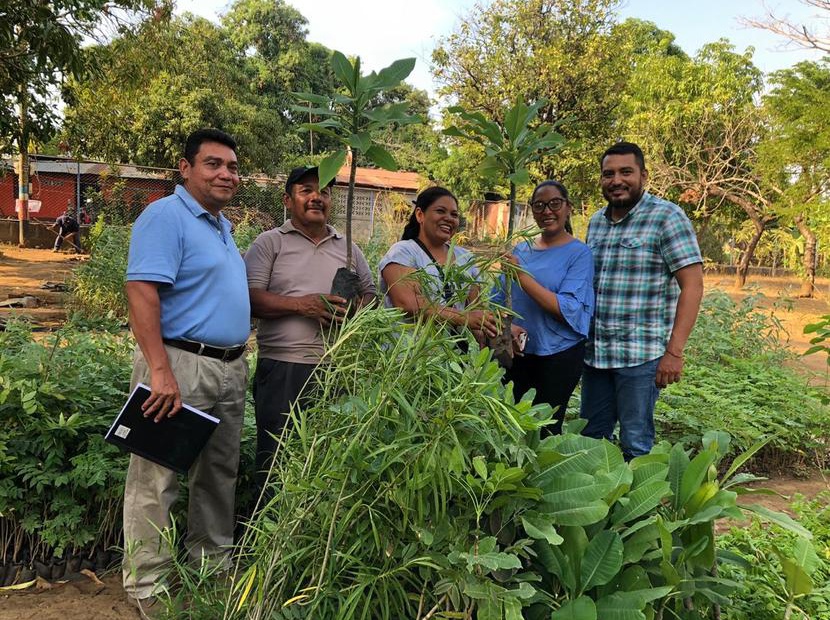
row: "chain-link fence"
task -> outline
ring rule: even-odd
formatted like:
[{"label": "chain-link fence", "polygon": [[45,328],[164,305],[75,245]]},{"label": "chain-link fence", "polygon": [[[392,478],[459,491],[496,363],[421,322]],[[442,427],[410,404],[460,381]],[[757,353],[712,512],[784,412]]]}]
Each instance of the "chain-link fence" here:
[{"label": "chain-link fence", "polygon": [[[30,218],[35,221],[50,222],[68,210],[76,216],[82,224],[89,224],[102,217],[111,224],[128,224],[133,222],[147,204],[172,193],[176,185],[182,181],[178,170],[75,160],[56,157],[32,156],[30,166]],[[281,225],[288,216],[283,203],[285,176],[269,177],[258,175],[242,178],[237,194],[223,213],[235,224],[244,223],[263,230]],[[380,227],[389,225],[390,218],[400,220],[402,205],[409,211],[416,190],[393,191],[378,187],[357,187],[354,194],[353,233],[357,240],[367,241],[380,231]],[[12,161],[7,159],[0,163],[0,217],[15,218],[15,200],[18,194],[17,178]],[[347,188],[339,183],[335,186],[331,220],[334,226],[342,229],[345,219]]]}]

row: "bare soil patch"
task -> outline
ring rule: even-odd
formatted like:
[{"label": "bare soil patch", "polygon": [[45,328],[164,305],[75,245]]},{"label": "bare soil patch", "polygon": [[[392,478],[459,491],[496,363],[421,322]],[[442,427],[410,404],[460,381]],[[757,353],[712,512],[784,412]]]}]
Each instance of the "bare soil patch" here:
[{"label": "bare soil patch", "polygon": [[127,601],[122,587],[120,574],[113,574],[103,578],[100,585],[87,578],[53,584],[47,589],[31,588],[25,591],[0,593],[0,620],[56,620],[85,619],[106,620],[139,619],[139,614]]},{"label": "bare soil patch", "polygon": [[37,298],[38,308],[10,308],[0,307],[0,319],[16,316],[26,316],[40,325],[51,326],[58,324],[66,318],[64,307],[64,293],[42,288],[48,282],[62,284],[66,284],[72,271],[85,257],[81,255],[56,252],[49,250],[21,248],[9,245],[0,245],[0,302],[13,298],[28,296]]}]

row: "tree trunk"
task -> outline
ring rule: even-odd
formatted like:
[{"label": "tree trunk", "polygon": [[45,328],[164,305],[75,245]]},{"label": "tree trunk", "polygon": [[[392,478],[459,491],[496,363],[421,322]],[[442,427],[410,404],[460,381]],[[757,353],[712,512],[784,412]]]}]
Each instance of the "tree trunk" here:
[{"label": "tree trunk", "polygon": [[805,245],[803,257],[803,265],[805,274],[805,278],[802,284],[802,289],[799,296],[803,298],[813,298],[815,293],[815,285],[817,257],[817,237],[807,224],[805,214],[801,213],[795,218],[795,222],[799,231],[805,240]]},{"label": "tree trunk", "polygon": [[346,233],[347,251],[346,268],[351,271],[355,271],[352,265],[352,223],[353,211],[354,191],[356,175],[357,162],[356,157],[352,153],[351,161],[349,183],[347,196],[346,217]]},{"label": "tree trunk", "polygon": [[753,220],[755,232],[750,240],[738,266],[736,273],[736,286],[741,289],[746,283],[748,270],[754,255],[755,250],[765,230],[766,224],[763,220]]}]

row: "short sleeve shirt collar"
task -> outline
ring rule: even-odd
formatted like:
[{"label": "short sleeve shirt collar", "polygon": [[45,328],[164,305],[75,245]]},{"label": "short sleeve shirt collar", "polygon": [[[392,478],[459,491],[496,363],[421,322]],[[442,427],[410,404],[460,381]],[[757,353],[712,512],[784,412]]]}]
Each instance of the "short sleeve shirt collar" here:
[{"label": "short sleeve shirt collar", "polygon": [[214,225],[219,227],[226,233],[230,232],[231,226],[229,220],[220,213],[218,217],[214,216],[203,207],[199,203],[186,189],[183,185],[177,185],[174,191],[175,195],[180,198],[190,213],[195,217],[204,217]]},{"label": "short sleeve shirt collar", "polygon": [[[304,232],[295,227],[292,221],[289,219],[284,222],[284,224],[277,229],[280,233],[285,234],[296,233],[311,240]],[[340,239],[343,235],[338,232],[335,228],[328,224],[326,224],[327,234],[323,239],[315,243],[319,244],[324,242],[331,238],[336,239]]]}]

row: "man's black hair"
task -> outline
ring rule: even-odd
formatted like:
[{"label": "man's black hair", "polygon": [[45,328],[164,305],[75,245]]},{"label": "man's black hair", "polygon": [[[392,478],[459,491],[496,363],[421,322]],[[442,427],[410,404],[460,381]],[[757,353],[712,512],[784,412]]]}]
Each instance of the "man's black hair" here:
[{"label": "man's black hair", "polygon": [[195,165],[195,158],[202,144],[206,142],[213,142],[221,144],[228,147],[236,153],[237,147],[236,141],[228,134],[220,130],[212,128],[202,128],[191,133],[186,139],[184,153],[184,157],[191,165]]},{"label": "man's black hair", "polygon": [[631,154],[635,156],[635,160],[642,171],[646,171],[644,155],[640,147],[635,143],[620,141],[608,148],[602,155],[600,159],[600,165],[601,167],[606,156],[613,155],[626,155]]}]

